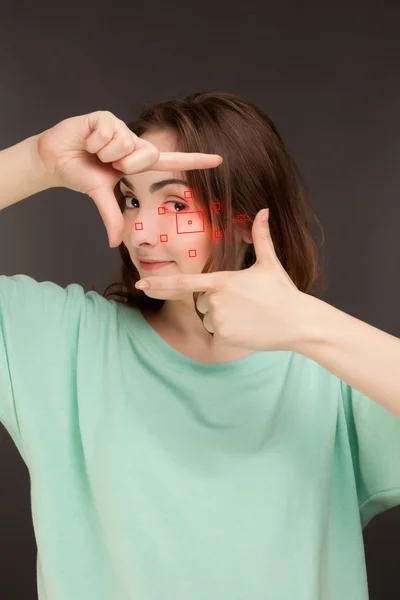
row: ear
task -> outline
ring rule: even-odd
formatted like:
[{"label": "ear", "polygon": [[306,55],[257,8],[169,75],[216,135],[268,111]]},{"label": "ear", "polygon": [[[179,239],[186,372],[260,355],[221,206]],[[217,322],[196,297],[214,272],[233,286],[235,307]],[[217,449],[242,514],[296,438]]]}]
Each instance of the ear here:
[{"label": "ear", "polygon": [[243,235],[243,241],[248,244],[253,244],[253,241],[251,232],[245,232]]}]

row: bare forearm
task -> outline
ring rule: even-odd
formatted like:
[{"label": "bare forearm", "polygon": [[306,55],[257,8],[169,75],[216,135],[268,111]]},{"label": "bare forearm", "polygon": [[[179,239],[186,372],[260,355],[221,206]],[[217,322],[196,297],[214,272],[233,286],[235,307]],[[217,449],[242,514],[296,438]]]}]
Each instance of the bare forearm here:
[{"label": "bare forearm", "polygon": [[400,339],[374,327],[312,296],[308,296],[304,303],[303,320],[303,334],[295,349],[299,353],[305,355],[321,365],[346,383],[382,405],[400,418]]},{"label": "bare forearm", "polygon": [[36,136],[33,136],[22,141],[11,147],[5,149],[0,152],[0,210],[36,193],[53,187],[51,177],[41,161],[37,153]]}]

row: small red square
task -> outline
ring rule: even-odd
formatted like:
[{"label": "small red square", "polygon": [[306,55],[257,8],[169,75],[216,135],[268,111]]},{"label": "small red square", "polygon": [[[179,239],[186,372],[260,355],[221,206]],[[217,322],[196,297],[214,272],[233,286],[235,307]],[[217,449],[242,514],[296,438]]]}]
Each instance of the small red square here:
[{"label": "small red square", "polygon": [[212,202],[212,207],[214,211],[220,211],[220,202],[214,202],[213,204]]},{"label": "small red square", "polygon": [[238,214],[237,218],[237,222],[242,223],[240,222],[245,222],[246,220],[246,215],[244,214]]},{"label": "small red square", "polygon": [[192,220],[189,220],[188,223],[190,226],[192,224]]},{"label": "small red square", "polygon": [[166,208],[164,207],[158,207],[158,214],[165,214],[166,212]]},{"label": "small red square", "polygon": [[143,226],[142,222],[136,222],[135,225],[135,229],[138,230],[143,230]]},{"label": "small red square", "polygon": [[192,192],[189,190],[185,191],[184,192],[184,198],[187,199],[192,198]]},{"label": "small red square", "polygon": [[166,234],[161,234],[160,237],[160,241],[163,242],[167,242],[168,240],[168,235]]},{"label": "small red square", "polygon": [[215,230],[215,238],[222,238],[222,230]]},{"label": "small red square", "polygon": [[197,255],[197,251],[194,249],[190,250],[189,251],[189,257],[196,257]]}]

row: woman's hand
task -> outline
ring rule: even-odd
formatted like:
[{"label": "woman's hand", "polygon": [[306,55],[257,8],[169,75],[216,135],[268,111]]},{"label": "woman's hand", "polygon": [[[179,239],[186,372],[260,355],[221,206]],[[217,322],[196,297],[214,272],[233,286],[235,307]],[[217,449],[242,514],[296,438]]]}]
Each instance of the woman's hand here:
[{"label": "woman's hand", "polygon": [[[303,339],[304,331],[304,318],[308,311],[308,296],[298,289],[285,270],[276,255],[270,233],[268,222],[263,222],[263,211],[259,211],[253,224],[252,235],[257,261],[249,268],[238,271],[227,271],[195,274],[146,277],[135,284],[138,289],[176,291],[176,297],[180,296],[183,292],[206,292],[197,299],[197,309],[204,314],[203,324],[207,331],[214,334],[214,338],[220,343],[257,351],[278,350],[295,350]],[[142,286],[141,282],[147,282],[148,286]]]},{"label": "woman's hand", "polygon": [[122,242],[124,220],[113,191],[115,186],[124,174],[132,174],[148,170],[186,170],[217,167],[223,160],[219,155],[193,153],[168,152],[161,153],[153,144],[138,137],[128,128],[126,124],[109,111],[98,111],[64,120],[37,136],[38,155],[51,175],[54,187],[65,187],[89,195],[96,204],[107,231],[111,248],[117,246]]}]

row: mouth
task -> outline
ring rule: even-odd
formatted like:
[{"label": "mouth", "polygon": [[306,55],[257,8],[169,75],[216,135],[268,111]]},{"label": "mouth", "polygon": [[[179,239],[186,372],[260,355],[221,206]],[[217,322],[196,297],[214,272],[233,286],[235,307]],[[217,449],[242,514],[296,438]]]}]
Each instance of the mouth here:
[{"label": "mouth", "polygon": [[174,261],[151,262],[149,262],[139,260],[139,265],[141,269],[150,271],[161,268],[165,266],[173,263]]}]

